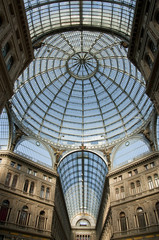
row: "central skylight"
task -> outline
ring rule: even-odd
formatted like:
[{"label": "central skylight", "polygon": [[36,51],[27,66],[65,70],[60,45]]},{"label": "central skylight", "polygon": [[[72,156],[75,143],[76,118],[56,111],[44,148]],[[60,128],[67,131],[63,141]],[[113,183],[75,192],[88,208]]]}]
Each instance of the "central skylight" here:
[{"label": "central skylight", "polygon": [[77,79],[78,79],[82,80],[87,79],[93,76],[97,70],[97,59],[89,53],[85,52],[79,52],[74,54],[68,59],[67,64],[68,71],[71,75]]},{"label": "central skylight", "polygon": [[93,146],[104,147],[110,145],[115,141],[126,137],[140,130],[148,119],[152,110],[152,105],[145,92],[145,85],[144,80],[140,73],[130,62],[127,58],[127,51],[121,45],[121,40],[115,36],[98,32],[80,31],[66,32],[48,37],[42,42],[41,47],[35,50],[35,58],[30,65],[17,80],[15,84],[15,93],[12,99],[12,107],[15,117],[24,130],[44,139],[54,145],[59,145],[63,147],[73,146],[78,147],[83,144],[90,148]]}]

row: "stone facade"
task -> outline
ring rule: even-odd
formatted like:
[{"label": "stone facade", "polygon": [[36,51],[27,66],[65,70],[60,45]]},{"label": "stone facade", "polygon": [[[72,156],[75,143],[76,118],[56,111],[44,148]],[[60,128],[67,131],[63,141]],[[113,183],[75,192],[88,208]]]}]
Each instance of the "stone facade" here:
[{"label": "stone facade", "polygon": [[102,200],[96,226],[77,226],[71,227],[65,204],[59,177],[56,171],[48,168],[16,154],[10,151],[1,151],[0,156],[0,239],[46,239],[67,240],[71,239],[82,240],[93,240],[98,239],[102,240],[119,239],[158,239],[159,235],[159,153],[155,152],[151,153],[147,156],[136,160],[124,166],[110,171],[106,178]]},{"label": "stone facade", "polygon": [[157,111],[159,114],[159,68],[158,70],[159,53],[159,1],[153,0],[149,0],[141,1],[143,0],[138,0],[136,6],[135,14],[129,46],[128,56],[131,61],[135,64],[145,77],[146,83],[147,93],[148,95],[154,103]]},{"label": "stone facade", "polygon": [[33,59],[33,50],[29,32],[25,11],[24,4],[22,0],[15,0],[13,5],[13,1],[9,0],[1,0],[0,3],[0,63],[1,61],[0,68],[0,114],[7,100],[9,100],[13,94],[13,89],[14,83],[17,78],[20,74],[28,65]]},{"label": "stone facade", "polygon": [[[70,226],[63,197],[58,175],[55,171],[39,165],[12,152],[8,151],[0,153],[0,204],[1,205],[0,212],[0,235],[2,239],[59,239],[70,239]],[[3,235],[6,238],[2,238]]]},{"label": "stone facade", "polygon": [[[110,189],[110,193],[112,217],[113,232],[112,239],[127,239],[128,237],[132,239],[137,239],[138,236],[141,239],[158,239],[159,233],[159,213],[157,209],[157,205],[159,202],[159,153],[152,153],[148,156],[144,157],[115,170],[110,171],[109,175]],[[147,237],[149,234],[149,238]]]}]

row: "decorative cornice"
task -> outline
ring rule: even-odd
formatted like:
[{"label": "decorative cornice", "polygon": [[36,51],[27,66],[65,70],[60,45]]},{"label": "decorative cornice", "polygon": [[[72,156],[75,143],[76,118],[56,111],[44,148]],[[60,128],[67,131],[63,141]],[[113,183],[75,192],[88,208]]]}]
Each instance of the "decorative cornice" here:
[{"label": "decorative cornice", "polygon": [[135,160],[131,162],[126,165],[119,167],[110,171],[107,176],[108,178],[121,173],[126,171],[124,170],[127,170],[133,167],[135,167],[141,164],[142,163],[143,165],[143,163],[156,158],[159,157],[159,153],[157,150],[156,152],[152,152],[149,154],[141,158]]}]

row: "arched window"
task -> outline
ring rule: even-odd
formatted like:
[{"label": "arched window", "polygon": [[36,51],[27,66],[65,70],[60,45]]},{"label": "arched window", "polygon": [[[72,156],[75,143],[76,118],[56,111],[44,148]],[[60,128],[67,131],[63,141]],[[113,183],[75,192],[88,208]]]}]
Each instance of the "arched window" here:
[{"label": "arched window", "polygon": [[153,62],[151,58],[147,53],[145,56],[145,60],[148,65],[151,70],[153,66]]},{"label": "arched window", "polygon": [[24,226],[27,225],[28,225],[28,219],[29,221],[28,216],[28,207],[27,206],[23,206],[22,211],[21,209],[19,220],[19,224]]},{"label": "arched window", "polygon": [[157,202],[156,205],[156,211],[158,219],[158,223],[159,221],[159,202]]},{"label": "arched window", "polygon": [[34,161],[45,166],[52,167],[53,167],[54,152],[53,151],[49,146],[46,147],[45,145],[35,139],[34,139],[27,137],[22,137],[21,141],[19,141],[14,150],[14,152],[15,152],[28,158],[29,158]]},{"label": "arched window", "polygon": [[16,175],[14,175],[11,187],[14,188],[16,187],[18,176]]},{"label": "arched window", "polygon": [[9,205],[10,204],[8,200],[4,200],[2,203],[0,210],[0,223],[2,224],[6,222],[7,220],[8,215]]},{"label": "arched window", "polygon": [[24,186],[23,191],[26,192],[28,191],[29,181],[27,180],[25,180],[25,182]]},{"label": "arched window", "polygon": [[147,226],[146,225],[145,217],[143,209],[139,207],[137,210],[137,215],[139,228],[143,228]]},{"label": "arched window", "polygon": [[154,174],[154,178],[155,186],[158,187],[159,187],[159,179],[158,174]]},{"label": "arched window", "polygon": [[[138,139],[137,137],[131,138],[127,141],[125,141],[113,150],[112,155],[113,164],[112,167],[114,168],[119,167],[123,165],[127,164],[133,161],[135,160],[133,159],[139,158],[143,155],[148,154],[146,153],[150,152],[150,148],[149,144],[145,141],[145,139],[141,134],[139,138]],[[140,120],[139,118],[138,120]],[[135,152],[134,150],[135,148]]]},{"label": "arched window", "polygon": [[43,198],[44,198],[44,194],[45,188],[43,185],[41,186],[40,197]]},{"label": "arched window", "polygon": [[125,198],[125,193],[124,186],[121,186],[120,191],[121,189],[121,198]]},{"label": "arched window", "polygon": [[157,48],[151,39],[150,41],[149,39],[149,44],[148,44],[150,49],[152,53],[155,53],[157,49]]},{"label": "arched window", "polygon": [[119,188],[116,188],[115,191],[117,201],[119,198]]},{"label": "arched window", "polygon": [[10,43],[9,45],[8,41],[2,49],[2,54],[4,58],[6,56],[10,49]]},{"label": "arched window", "polygon": [[148,180],[149,189],[153,189],[154,187],[152,179],[151,175],[150,177],[149,175]]},{"label": "arched window", "polygon": [[0,115],[0,149],[2,150],[6,150],[8,149],[9,141],[10,132],[9,121],[8,115],[6,110],[5,107]]},{"label": "arched window", "polygon": [[48,188],[50,187],[46,188],[46,194],[45,198],[48,199],[49,199],[50,195],[50,188]]},{"label": "arched window", "polygon": [[77,221],[76,226],[81,227],[87,227],[91,226],[90,222],[88,220],[84,219],[81,219]]},{"label": "arched window", "polygon": [[0,17],[0,27],[1,27],[3,23],[3,19],[1,15]]},{"label": "arched window", "polygon": [[11,56],[8,61],[6,65],[7,66],[7,70],[10,71],[10,70],[13,65],[14,61],[13,56]]},{"label": "arched window", "polygon": [[122,212],[120,214],[120,221],[121,231],[126,231],[127,230],[127,226],[125,214],[126,213]]},{"label": "arched window", "polygon": [[34,182],[31,182],[29,192],[31,194],[33,194],[34,190]]},{"label": "arched window", "polygon": [[45,226],[45,211],[41,211],[39,217],[38,225],[38,229],[43,230],[44,230]]},{"label": "arched window", "polygon": [[11,178],[11,174],[12,173],[8,172],[6,177],[5,184],[7,186],[11,185],[10,184]]},{"label": "arched window", "polygon": [[155,19],[158,24],[159,24],[159,12],[158,9],[155,15]]},{"label": "arched window", "polygon": [[131,194],[135,194],[135,186],[134,182],[131,182],[130,186],[131,190]]},{"label": "arched window", "polygon": [[138,193],[141,192],[141,184],[139,180],[137,180],[136,183],[136,189]]}]

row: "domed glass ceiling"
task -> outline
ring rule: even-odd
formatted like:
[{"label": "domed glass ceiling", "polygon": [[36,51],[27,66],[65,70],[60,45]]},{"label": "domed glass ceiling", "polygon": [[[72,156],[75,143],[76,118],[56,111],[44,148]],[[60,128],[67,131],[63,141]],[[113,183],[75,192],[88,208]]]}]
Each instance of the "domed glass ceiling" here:
[{"label": "domed glass ceiling", "polygon": [[145,85],[144,80],[140,73],[130,62],[127,58],[127,51],[121,45],[121,39],[113,35],[99,32],[81,31],[74,31],[55,34],[46,38],[35,52],[35,58],[30,65],[17,80],[15,84],[15,93],[12,99],[12,108],[15,115],[24,129],[30,131],[55,145],[66,146],[71,145],[80,146],[82,143],[88,147],[96,146],[107,146],[122,138],[126,137],[140,130],[142,126],[147,121],[152,110],[152,105],[145,93]]}]

